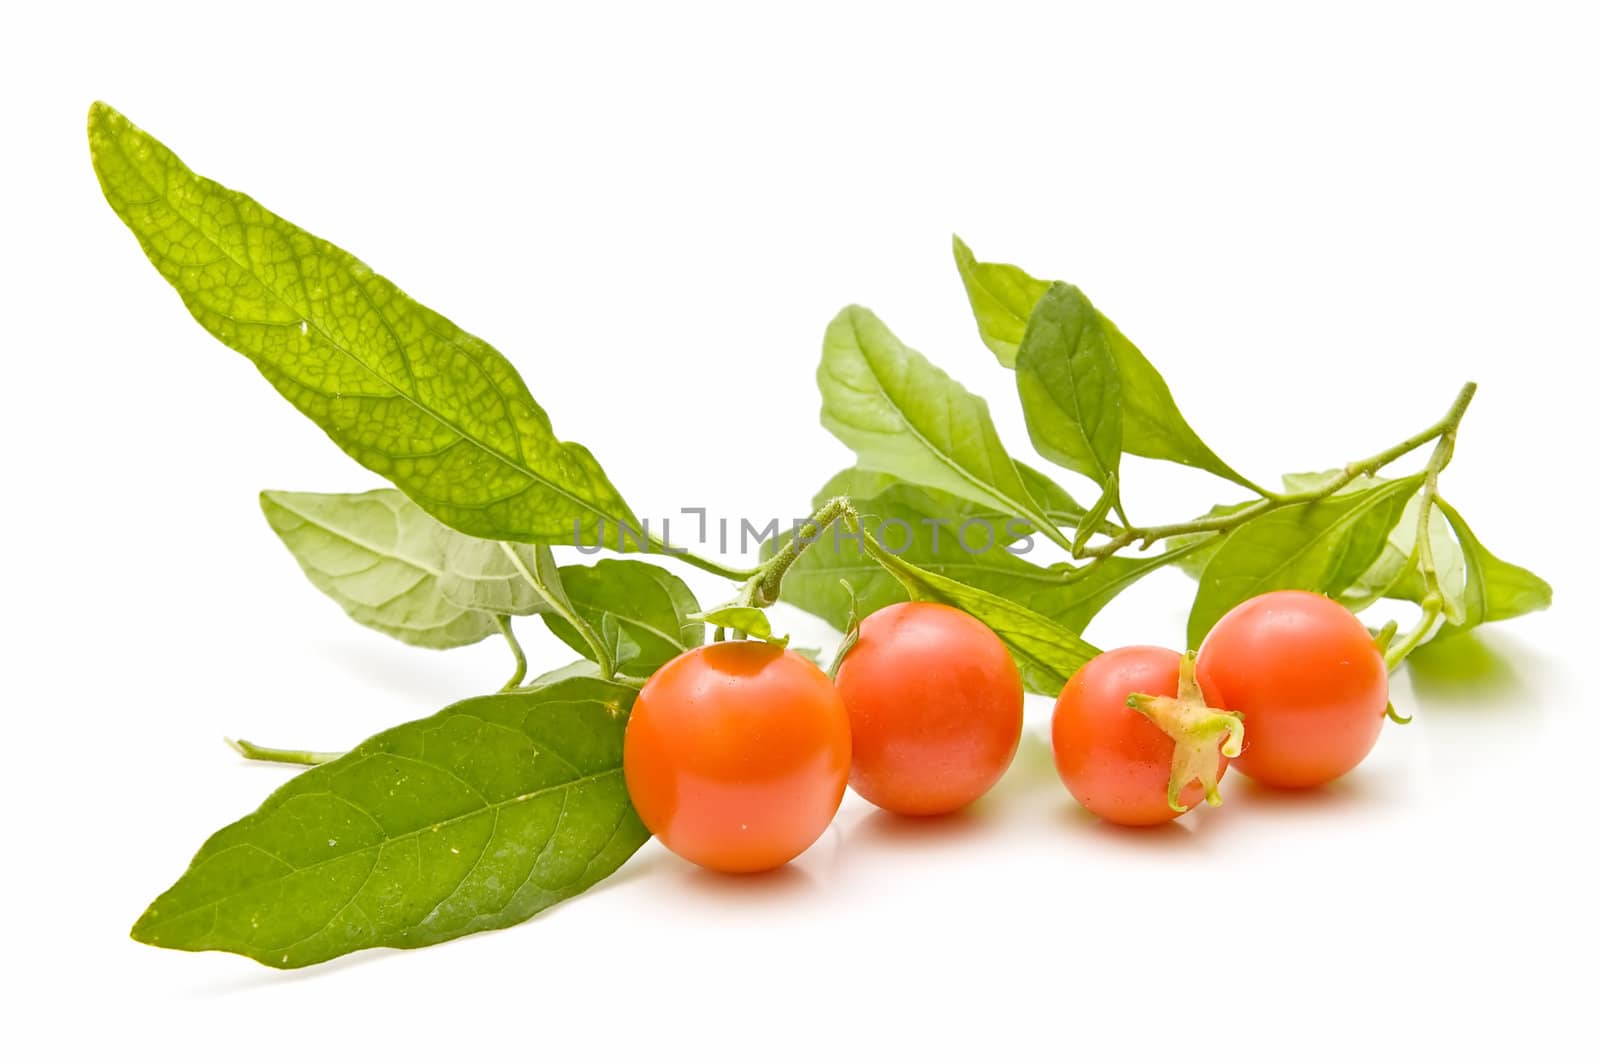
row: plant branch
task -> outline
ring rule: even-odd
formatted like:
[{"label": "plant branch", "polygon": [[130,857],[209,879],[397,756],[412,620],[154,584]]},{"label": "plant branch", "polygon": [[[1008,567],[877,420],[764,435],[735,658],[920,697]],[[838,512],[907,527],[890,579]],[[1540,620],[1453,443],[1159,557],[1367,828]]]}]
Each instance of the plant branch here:
[{"label": "plant branch", "polygon": [[333,761],[343,754],[338,753],[285,749],[261,746],[243,739],[225,739],[228,745],[244,758],[250,760],[308,766],[313,766]]},{"label": "plant branch", "polygon": [[[1270,494],[1234,512],[1169,524],[1127,528],[1100,544],[1085,547],[1078,555],[1087,558],[1108,557],[1136,542],[1144,549],[1159,541],[1179,535],[1228,531],[1266,513],[1292,505],[1314,502],[1329,497],[1361,476],[1370,476],[1394,461],[1434,440],[1447,438],[1452,442],[1462,417],[1476,390],[1476,384],[1469,382],[1461,390],[1444,417],[1427,428],[1386,449],[1359,461],[1351,462],[1316,487],[1302,491]],[[1441,444],[1445,452],[1442,462],[1447,462],[1452,447]]]},{"label": "plant branch", "polygon": [[822,534],[835,520],[845,516],[854,517],[856,512],[849,498],[840,496],[829,500],[802,524],[798,526],[785,544],[748,579],[739,600],[741,604],[765,607],[778,600],[783,578],[789,567],[804,550],[821,538]]},{"label": "plant branch", "polygon": [[724,578],[738,582],[749,580],[761,571],[761,566],[750,568],[735,568],[679,548],[670,547],[666,541],[651,533],[647,538],[650,552],[677,559],[693,567]]},{"label": "plant branch", "polygon": [[1432,547],[1431,522],[1438,494],[1438,476],[1453,455],[1457,425],[1451,425],[1442,433],[1425,469],[1423,486],[1419,494],[1419,506],[1416,533],[1417,564],[1424,587],[1424,594],[1421,600],[1422,614],[1417,624],[1399,641],[1385,651],[1385,663],[1392,672],[1408,655],[1436,632],[1443,610],[1444,592],[1439,580]]},{"label": "plant branch", "polygon": [[507,643],[515,661],[515,671],[501,688],[502,692],[512,690],[521,684],[527,673],[527,658],[514,633],[509,617],[503,614],[494,614],[494,622]]}]

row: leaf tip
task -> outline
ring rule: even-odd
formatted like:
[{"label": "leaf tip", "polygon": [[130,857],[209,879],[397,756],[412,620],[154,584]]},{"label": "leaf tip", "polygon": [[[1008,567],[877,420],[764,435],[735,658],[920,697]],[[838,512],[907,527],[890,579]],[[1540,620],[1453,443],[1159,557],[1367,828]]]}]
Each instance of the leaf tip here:
[{"label": "leaf tip", "polygon": [[161,945],[158,936],[152,928],[157,914],[155,907],[151,906],[144,911],[129,930],[129,936],[132,940],[142,944],[157,946]]}]

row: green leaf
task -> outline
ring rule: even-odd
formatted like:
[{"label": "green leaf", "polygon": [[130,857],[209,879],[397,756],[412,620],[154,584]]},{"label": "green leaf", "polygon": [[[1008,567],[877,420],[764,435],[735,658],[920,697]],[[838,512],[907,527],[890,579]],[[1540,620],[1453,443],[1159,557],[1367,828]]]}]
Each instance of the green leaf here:
[{"label": "green leaf", "polygon": [[979,262],[958,235],[952,240],[955,260],[983,342],[1006,368],[1014,366],[1018,350],[1035,305],[1050,286],[1048,282],[1034,278],[1018,267],[1006,264]]},{"label": "green leaf", "polygon": [[259,497],[264,516],[315,587],[339,604],[354,621],[409,644],[442,649],[475,643],[497,630],[492,615],[452,602],[442,591],[446,551],[451,541],[464,538],[439,524],[396,490],[384,489],[358,494],[329,494],[264,491]]},{"label": "green leaf", "polygon": [[[561,568],[561,579],[573,607],[609,647],[619,673],[646,678],[674,657],[704,643],[704,623],[691,618],[700,608],[692,592],[678,576],[644,561],[604,559],[591,566],[574,565]],[[571,623],[552,613],[542,618],[554,635],[585,656],[591,650]]]},{"label": "green leaf", "polygon": [[1163,377],[1135,345],[1108,319],[1100,316],[1120,377],[1124,452],[1138,456],[1181,464],[1200,469],[1259,493],[1256,485],[1225,462],[1200,438],[1181,413]]},{"label": "green leaf", "polygon": [[1336,596],[1357,580],[1378,557],[1409,496],[1421,486],[1421,474],[1345,494],[1337,494],[1318,501],[1287,506],[1258,516],[1228,533],[1204,569],[1188,623],[1188,645],[1196,648],[1215,622],[1232,607],[1262,592],[1279,589],[1300,589]]},{"label": "green leaf", "polygon": [[[1109,320],[1095,309],[1094,317],[1116,364],[1119,381],[1122,428],[1121,448],[1126,453],[1198,467],[1255,491],[1257,487],[1221,460],[1197,435],[1180,412],[1164,379],[1137,347]],[[955,241],[957,263],[983,339],[1004,365],[1014,366],[1027,322],[1050,285],[1011,265],[978,262],[959,238]]]},{"label": "green leaf", "polygon": [[[1420,572],[1418,541],[1421,507],[1421,491],[1409,499],[1377,558],[1367,570],[1339,595],[1341,603],[1353,611],[1360,611],[1382,597],[1420,602],[1428,591]],[[1466,575],[1462,553],[1442,518],[1436,517],[1429,520],[1429,538],[1445,616],[1452,622],[1459,622],[1462,615],[1462,594]],[[1308,473],[1285,473],[1282,478],[1286,492],[1294,493],[1318,490],[1343,473],[1339,468]],[[1334,493],[1344,495],[1360,492],[1373,483],[1387,483],[1386,479],[1374,476],[1344,485]]]},{"label": "green leaf", "polygon": [[303,967],[371,947],[413,948],[517,923],[588,888],[616,870],[649,836],[629,803],[622,773],[623,733],[634,693],[629,687],[587,678],[568,678],[530,689],[462,701],[433,716],[384,731],[333,762],[311,768],[275,791],[258,810],[211,836],[182,877],[150,906],[131,931],[140,942],[176,949],[231,951],[277,968]]},{"label": "green leaf", "polygon": [[1440,636],[1466,631],[1481,624],[1508,619],[1547,608],[1552,604],[1553,591],[1550,585],[1531,571],[1501,559],[1484,547],[1458,512],[1442,499],[1436,503],[1455,533],[1465,560],[1465,580],[1462,618],[1447,625]]},{"label": "green leaf", "polygon": [[1015,360],[1018,389],[1031,438],[1041,456],[1092,479],[1105,490],[1114,490],[1122,447],[1121,383],[1106,332],[1096,311],[1077,287],[1054,283],[1036,305]]},{"label": "green leaf", "polygon": [[452,532],[445,551],[444,571],[440,581],[441,591],[447,599],[461,606],[506,615],[530,615],[551,610],[550,595],[561,596],[561,583],[550,548],[544,545],[516,544],[473,538]]},{"label": "green leaf", "polygon": [[1064,549],[1068,544],[1032,494],[997,435],[986,405],[917,352],[903,345],[869,310],[848,306],[828,325],[818,380],[823,399],[822,421],[830,431],[854,450],[862,469],[889,473],[903,480],[944,491],[1004,513],[1025,518]]},{"label": "green leaf", "polygon": [[88,118],[92,161],[106,198],[198,322],[218,339],[249,358],[275,388],[359,463],[387,478],[438,520],[471,536],[528,542],[602,542],[602,522],[637,525],[631,511],[586,448],[559,440],[513,366],[496,349],[413,300],[350,254],[272,214],[249,197],[192,173],[171,151],[104,103],[95,103]]},{"label": "green leaf", "polygon": [[1011,652],[1029,689],[1039,693],[1057,695],[1073,673],[1099,652],[1073,631],[1011,600],[921,568],[880,548],[869,536],[868,548],[875,560],[899,580],[913,599],[942,603],[963,610],[991,628]]},{"label": "green leaf", "polygon": [[442,586],[448,598],[471,607],[511,615],[528,615],[569,610],[570,606],[552,550],[544,544],[514,544],[458,536],[446,551],[446,571]]},{"label": "green leaf", "polygon": [[762,609],[751,606],[724,605],[693,615],[692,619],[717,627],[736,631],[755,639],[786,646],[789,636],[774,637],[768,616]]}]

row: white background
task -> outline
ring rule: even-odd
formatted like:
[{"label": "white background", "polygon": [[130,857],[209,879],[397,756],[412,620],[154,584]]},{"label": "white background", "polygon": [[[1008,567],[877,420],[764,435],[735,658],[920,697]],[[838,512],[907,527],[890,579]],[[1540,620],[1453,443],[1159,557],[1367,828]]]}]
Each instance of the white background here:
[{"label": "white background", "polygon": [[[535,14],[473,6],[32,4],[4,33],[4,541],[5,1041],[31,1059],[90,1049],[194,1059],[324,1055],[566,1058],[1070,1056],[1078,1059],[1571,1056],[1593,1042],[1595,725],[1591,522],[1597,290],[1596,31],[1580,7],[1335,5],[1320,17],[1287,8],[913,6],[603,7]],[[650,845],[612,881],[524,926],[410,954],[375,952],[287,975],[230,955],[169,953],[131,943],[126,928],[211,831],[254,807],[287,770],[235,761],[221,736],[332,749],[499,683],[508,664],[498,643],[431,655],[355,627],[307,585],[257,513],[257,489],[352,490],[375,483],[193,322],[101,199],[86,156],[84,113],[104,97],[205,172],[349,249],[510,356],[565,437],[587,442],[641,515],[700,505],[732,517],[794,514],[849,454],[820,429],[813,377],[824,322],[857,300],[990,401],[1016,454],[1028,451],[1009,378],[977,340],[948,252],[954,230],[986,257],[1077,282],[1145,349],[1215,449],[1258,478],[1353,460],[1434,420],[1465,378],[1481,382],[1444,488],[1491,548],[1552,580],[1558,607],[1486,635],[1480,658],[1396,681],[1396,702],[1418,713],[1344,783],[1289,798],[1231,779],[1225,806],[1146,833],[1106,829],[1075,808],[1048,765],[1048,701],[1036,703],[1014,771],[967,816],[903,823],[848,798],[835,827],[791,869],[751,880],[713,877]],[[1098,644],[1181,641],[1188,583],[1166,571],[1114,605],[1088,632]],[[1181,517],[1230,493],[1200,474],[1134,462],[1124,495],[1139,518]],[[785,612],[800,644],[833,646],[825,627]],[[528,623],[536,666],[571,656]]]}]

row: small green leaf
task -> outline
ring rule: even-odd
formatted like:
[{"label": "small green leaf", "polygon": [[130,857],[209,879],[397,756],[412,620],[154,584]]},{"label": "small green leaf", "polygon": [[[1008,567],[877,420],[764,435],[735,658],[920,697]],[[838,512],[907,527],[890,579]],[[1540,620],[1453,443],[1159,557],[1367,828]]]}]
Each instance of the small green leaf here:
[{"label": "small green leaf", "polygon": [[751,606],[725,605],[694,614],[691,619],[722,628],[740,632],[748,637],[781,645],[787,645],[788,636],[774,637],[767,614],[762,609]]},{"label": "small green leaf", "polygon": [[1084,520],[1075,531],[1072,544],[1072,552],[1076,557],[1089,541],[1095,530],[1105,522],[1112,508],[1118,504],[1118,479],[1114,473],[1107,483],[1100,497],[1086,515]]},{"label": "small green leaf", "polygon": [[[1180,412],[1164,379],[1144,355],[1109,319],[1094,311],[1118,370],[1122,424],[1121,448],[1126,453],[1188,465],[1205,470],[1255,491],[1255,485],[1227,465],[1200,439]],[[1013,366],[1029,319],[1050,283],[1034,278],[1016,266],[978,262],[958,237],[955,242],[956,259],[982,338],[1005,366]]]},{"label": "small green leaf", "polygon": [[1259,493],[1256,485],[1225,462],[1200,438],[1184,417],[1163,377],[1135,345],[1107,318],[1100,316],[1120,377],[1124,452],[1138,456],[1181,464],[1200,469]]},{"label": "small green leaf", "polygon": [[628,801],[622,774],[623,733],[634,693],[629,687],[589,678],[566,678],[528,689],[462,701],[433,716],[382,732],[336,760],[307,770],[277,790],[253,813],[211,836],[181,878],[152,904],[132,929],[135,940],[172,949],[231,951],[280,969],[302,967],[371,947],[412,948],[514,924],[588,888],[616,870],[649,836]]},{"label": "small green leaf", "polygon": [[[700,608],[692,592],[680,578],[656,565],[636,560],[604,559],[591,566],[565,566],[559,571],[571,605],[609,647],[618,672],[644,678],[678,655],[704,643],[704,623],[692,618]],[[572,624],[552,613],[542,617],[549,629],[570,647],[587,656],[589,648]]]},{"label": "small green leaf", "polygon": [[1107,333],[1097,312],[1077,288],[1061,283],[1053,284],[1037,304],[1016,357],[1017,384],[1032,442],[1039,453],[1050,460],[1087,477],[1108,490],[1114,489],[1123,443],[1121,384]]},{"label": "small green leaf", "polygon": [[354,621],[409,644],[441,650],[475,643],[497,630],[492,615],[454,602],[443,593],[445,557],[450,542],[465,538],[439,524],[396,490],[384,489],[358,494],[329,494],[264,491],[259,497],[264,516],[315,587],[339,604]]},{"label": "small green leaf", "polygon": [[1547,608],[1552,604],[1553,591],[1550,585],[1531,571],[1501,559],[1484,547],[1458,512],[1442,499],[1436,503],[1458,539],[1465,562],[1465,580],[1462,618],[1449,624],[1437,637],[1456,634],[1485,623],[1508,619]]},{"label": "small green leaf", "polygon": [[1005,368],[1014,366],[1018,350],[1035,305],[1051,285],[1047,282],[1034,278],[1018,267],[1006,264],[979,262],[958,235],[952,240],[955,260],[983,341]]},{"label": "small green leaf", "polygon": [[1262,592],[1279,589],[1300,589],[1336,596],[1357,580],[1380,555],[1389,532],[1397,522],[1407,498],[1421,486],[1421,474],[1345,494],[1337,494],[1318,501],[1287,506],[1256,517],[1230,532],[1205,567],[1188,622],[1188,645],[1196,648],[1215,622],[1232,607]]},{"label": "small green leaf", "polygon": [[948,492],[991,509],[1031,521],[1040,532],[1065,548],[1068,544],[1033,495],[998,437],[985,402],[967,391],[919,353],[903,345],[869,310],[848,306],[828,326],[818,380],[823,399],[823,425],[854,450],[862,469],[888,473],[906,481]]},{"label": "small green leaf", "polygon": [[569,543],[603,541],[603,523],[638,525],[630,510],[585,447],[560,441],[513,366],[496,349],[415,301],[352,255],[270,213],[251,198],[193,173],[168,148],[101,102],[89,114],[90,154],[105,197],[198,322],[222,342],[248,357],[275,388],[358,462],[388,479],[439,521],[473,536],[516,541]]}]

